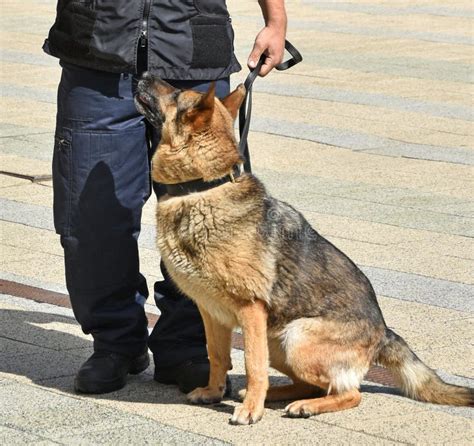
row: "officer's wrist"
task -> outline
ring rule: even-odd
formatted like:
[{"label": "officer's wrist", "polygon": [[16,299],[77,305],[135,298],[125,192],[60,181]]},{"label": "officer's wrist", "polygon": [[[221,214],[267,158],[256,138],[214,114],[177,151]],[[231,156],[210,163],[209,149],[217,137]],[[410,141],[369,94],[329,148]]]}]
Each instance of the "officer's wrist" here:
[{"label": "officer's wrist", "polygon": [[260,7],[261,7],[266,27],[278,29],[286,31],[287,23],[287,17],[285,8],[283,0],[259,0]]}]

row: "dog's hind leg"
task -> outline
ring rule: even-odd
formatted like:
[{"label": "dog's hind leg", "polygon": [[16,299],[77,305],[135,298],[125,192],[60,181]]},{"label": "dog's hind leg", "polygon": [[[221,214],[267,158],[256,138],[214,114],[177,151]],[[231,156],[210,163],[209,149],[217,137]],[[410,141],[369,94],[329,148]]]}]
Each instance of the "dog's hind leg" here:
[{"label": "dog's hind leg", "polygon": [[[311,398],[327,395],[327,392],[320,388],[311,384],[306,383],[298,379],[286,362],[285,353],[281,347],[281,342],[274,338],[269,338],[268,343],[269,348],[270,364],[273,368],[286,375],[294,382],[287,385],[270,386],[266,396],[265,401],[283,401],[304,398]],[[239,398],[244,399],[246,392],[245,388],[239,392]]]},{"label": "dog's hind leg", "polygon": [[288,405],[284,410],[289,417],[306,417],[327,412],[339,411],[355,407],[359,405],[361,397],[358,387],[368,369],[367,365],[358,363],[355,352],[329,345],[313,345],[313,355],[309,356],[307,346],[303,346],[292,351],[293,370],[296,375],[307,383],[325,389],[326,395],[318,398],[298,400]]},{"label": "dog's hind leg", "polygon": [[359,387],[364,375],[368,369],[367,365],[358,363],[356,352],[324,344],[314,345],[313,356],[308,356],[307,346],[303,346],[292,353],[293,365],[293,370],[300,380],[304,380],[307,384],[312,384],[326,390],[326,396],[310,399],[305,399],[293,402],[286,407],[285,411],[289,417],[307,417],[322,413],[339,411],[355,407],[359,405],[361,398]]},{"label": "dog's hind leg", "polygon": [[[323,389],[303,382],[297,382],[295,383],[286,385],[274,386],[269,387],[265,400],[266,402],[291,400],[299,398],[306,398],[324,396],[327,394]],[[239,393],[239,397],[243,400],[246,394],[246,389],[242,389]]]},{"label": "dog's hind leg", "polygon": [[316,321],[301,321],[293,324],[287,331],[283,343],[286,354],[286,361],[292,372],[299,381],[325,389],[325,396],[318,398],[298,400],[288,405],[285,410],[289,417],[306,417],[322,413],[339,411],[355,407],[360,403],[361,397],[358,388],[369,367],[371,356],[370,343],[353,342],[347,345],[344,341],[344,331],[335,324],[320,323]]},{"label": "dog's hind leg", "polygon": [[358,389],[352,389],[341,393],[328,395],[320,398],[308,399],[296,401],[288,405],[285,409],[287,416],[294,418],[304,418],[323,413],[340,411],[358,406],[361,400],[361,395]]}]

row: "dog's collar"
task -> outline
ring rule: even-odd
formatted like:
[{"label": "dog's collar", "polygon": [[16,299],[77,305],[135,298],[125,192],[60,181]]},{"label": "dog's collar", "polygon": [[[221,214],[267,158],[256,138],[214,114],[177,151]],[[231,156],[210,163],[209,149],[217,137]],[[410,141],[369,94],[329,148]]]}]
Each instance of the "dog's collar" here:
[{"label": "dog's collar", "polygon": [[241,175],[241,171],[239,166],[234,166],[232,173],[218,179],[210,181],[205,181],[202,179],[194,180],[186,182],[173,184],[169,184],[165,185],[167,194],[174,197],[183,196],[196,192],[206,191],[224,184],[229,182],[233,182]]}]

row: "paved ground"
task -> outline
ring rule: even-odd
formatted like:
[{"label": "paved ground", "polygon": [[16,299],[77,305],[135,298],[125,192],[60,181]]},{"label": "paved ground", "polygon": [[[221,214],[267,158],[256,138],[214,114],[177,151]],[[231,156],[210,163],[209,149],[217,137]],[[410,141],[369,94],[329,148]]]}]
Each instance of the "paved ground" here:
[{"label": "paved ground", "polygon": [[[473,8],[470,1],[304,1],[287,1],[290,17],[289,38],[304,54],[305,62],[286,73],[276,73],[256,82],[255,118],[250,139],[255,170],[274,194],[299,208],[318,230],[360,264],[374,284],[388,324],[407,339],[420,356],[448,380],[474,386],[472,338],[473,302],[473,192],[472,29]],[[249,427],[231,427],[226,423],[236,402],[232,399],[208,408],[189,406],[175,389],[153,383],[151,371],[132,379],[126,389],[102,397],[86,398],[72,393],[72,376],[90,352],[91,339],[83,335],[68,309],[5,295],[0,297],[0,444],[271,444],[469,444],[473,431],[473,411],[422,404],[400,397],[393,390],[367,381],[359,409],[300,421],[282,418],[282,404],[271,405],[262,423]],[[3,1],[0,25],[2,111],[0,119],[2,149],[0,182],[1,221],[1,278],[65,293],[61,247],[52,227],[52,194],[50,174],[58,64],[39,50],[54,15],[54,0]],[[240,59],[244,61],[260,22],[256,1],[229,0]],[[153,199],[146,206],[141,244],[142,266],[150,284],[157,278],[159,256],[154,247]],[[234,350],[233,388],[244,387],[242,352]],[[156,313],[156,307],[149,303],[146,310]],[[272,370],[272,381],[283,379]]]}]

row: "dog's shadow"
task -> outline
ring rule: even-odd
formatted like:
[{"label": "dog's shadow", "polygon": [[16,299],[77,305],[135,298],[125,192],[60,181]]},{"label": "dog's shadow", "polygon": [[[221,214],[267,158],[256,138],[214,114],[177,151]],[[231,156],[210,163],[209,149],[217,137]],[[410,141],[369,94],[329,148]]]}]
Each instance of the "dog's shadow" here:
[{"label": "dog's shadow", "polygon": [[[53,327],[68,325],[79,327],[77,323],[72,317],[50,313],[5,309],[0,312],[0,341],[2,345],[2,359],[0,363],[0,372],[13,376],[24,376],[39,386],[50,388],[66,393],[75,394],[73,383],[75,374],[80,366],[92,352],[92,341]],[[131,403],[187,405],[186,397],[176,386],[157,383],[153,378],[153,363],[143,374],[130,376],[126,387],[118,391],[100,395],[87,395],[91,399],[118,401]],[[238,400],[238,391],[246,387],[245,375],[231,372],[232,394],[219,403],[199,407],[231,415]],[[374,385],[364,385],[362,391],[371,393],[400,394],[395,389]],[[287,377],[270,375],[270,385],[282,385],[291,382]],[[282,409],[288,403],[282,402],[265,403],[267,408]]]}]

